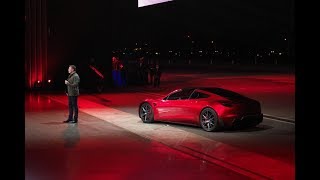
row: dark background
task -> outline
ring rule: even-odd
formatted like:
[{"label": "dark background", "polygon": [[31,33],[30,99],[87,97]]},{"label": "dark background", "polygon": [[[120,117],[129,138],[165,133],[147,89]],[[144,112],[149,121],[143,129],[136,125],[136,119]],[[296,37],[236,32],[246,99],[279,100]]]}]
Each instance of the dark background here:
[{"label": "dark background", "polygon": [[274,0],[266,1],[268,0],[256,1],[252,0],[236,1],[227,0],[223,1],[197,0],[178,0],[156,5],[137,8],[136,0],[128,4],[121,0],[114,2],[112,19],[112,31],[113,43],[117,46],[128,45],[140,40],[152,42],[166,47],[170,42],[179,48],[179,42],[187,35],[191,35],[192,38],[205,41],[213,40],[213,41],[226,46],[276,47],[284,43],[283,39],[288,37],[293,24],[293,0],[288,0],[278,1]]},{"label": "dark background", "polygon": [[[92,56],[106,77],[106,84],[111,85],[111,51],[116,48],[133,47],[137,43],[146,43],[153,48],[182,48],[191,40],[196,41],[198,45],[205,47],[211,41],[220,47],[245,48],[284,48],[293,47],[294,41],[293,1],[289,0],[276,1],[272,0],[252,1],[254,0],[235,1],[227,0],[223,1],[197,0],[177,0],[165,3],[139,8],[137,0],[119,0],[105,1],[95,0],[91,1],[77,0],[57,0],[48,2],[48,74],[58,82],[63,81],[67,75],[67,65],[76,64],[82,75],[83,84],[90,81],[91,76],[95,76],[87,67]],[[60,84],[62,89],[64,84]]]},{"label": "dark background", "polygon": [[[10,7],[14,7],[12,12],[10,8],[3,12],[7,15],[3,17],[7,19],[8,25],[14,28],[4,28],[6,35],[4,43],[6,52],[4,54],[5,58],[8,59],[5,63],[5,67],[16,67],[14,75],[11,76],[12,78],[7,78],[9,73],[2,71],[3,82],[6,86],[5,93],[10,95],[5,97],[4,101],[9,103],[10,108],[6,109],[6,113],[13,116],[9,119],[4,120],[3,126],[10,127],[3,130],[3,137],[10,135],[9,138],[4,138],[4,142],[7,146],[3,148],[5,155],[9,159],[4,159],[7,169],[6,173],[14,179],[20,179],[24,178],[24,97],[25,91],[21,90],[25,88],[24,62],[24,55],[25,51],[24,40],[24,19],[25,13],[24,8],[25,4],[24,1],[13,1]],[[317,52],[317,46],[306,46],[312,44],[316,39],[318,34],[316,26],[312,26],[317,19],[315,14],[318,6],[314,4],[299,2],[295,8],[299,9],[298,13],[294,12],[294,16],[298,15],[294,21],[299,23],[299,28],[296,28],[298,36],[294,32],[294,38],[297,38],[297,49],[301,53],[297,53],[297,58],[304,58],[296,61],[296,84],[297,89],[296,93],[297,97],[296,130],[296,145],[298,157],[296,161],[297,167],[297,178],[302,179],[312,175],[315,172],[312,164],[316,159],[317,152],[314,142],[310,137],[317,137],[317,127],[312,121],[312,124],[303,120],[312,118],[316,108],[310,104],[316,93],[316,89],[312,88],[311,83],[305,80],[313,78],[317,67],[310,63],[312,59],[317,58],[308,52]],[[54,18],[57,23],[73,12],[65,10],[64,15],[56,16],[54,11],[49,14],[51,20],[50,25],[53,26]],[[59,2],[62,6],[71,1],[64,1],[58,0],[52,2],[56,7],[52,5],[47,9],[59,9]],[[285,19],[286,24],[290,22],[285,16],[293,19],[293,15],[289,16],[287,12],[281,11],[279,12],[286,15],[274,19]],[[56,56],[62,59],[72,61],[59,54]],[[57,62],[59,66],[65,68],[64,62]],[[106,18],[102,18],[106,24],[111,24]],[[273,1],[276,3],[284,3],[288,1]],[[13,15],[12,21],[6,16]],[[61,36],[60,40],[65,44],[67,44]],[[286,9],[290,7],[286,5],[281,7]],[[11,79],[17,77],[17,82]],[[105,37],[112,37],[111,33]],[[288,27],[283,28],[287,31],[288,33]],[[135,4],[135,1],[131,1],[131,4]],[[266,12],[262,13],[264,18]],[[272,10],[267,12],[273,14]],[[108,4],[110,1],[103,2]],[[264,3],[259,1],[257,4]],[[264,1],[267,3],[271,1]],[[71,49],[75,47],[68,47]],[[170,4],[178,3],[176,2]],[[107,6],[105,8],[111,7]]]}]

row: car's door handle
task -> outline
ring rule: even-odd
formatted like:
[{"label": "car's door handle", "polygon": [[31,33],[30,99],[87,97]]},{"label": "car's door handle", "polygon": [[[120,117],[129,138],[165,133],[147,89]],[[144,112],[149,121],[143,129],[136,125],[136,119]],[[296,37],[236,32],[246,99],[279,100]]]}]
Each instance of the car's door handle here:
[{"label": "car's door handle", "polygon": [[155,106],[158,104],[154,103],[152,104]]}]

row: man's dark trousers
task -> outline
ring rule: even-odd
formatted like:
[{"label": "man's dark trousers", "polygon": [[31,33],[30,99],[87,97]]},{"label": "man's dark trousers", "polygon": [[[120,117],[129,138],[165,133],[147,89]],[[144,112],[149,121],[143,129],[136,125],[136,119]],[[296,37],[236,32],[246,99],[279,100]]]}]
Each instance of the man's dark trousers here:
[{"label": "man's dark trousers", "polygon": [[68,96],[68,100],[69,112],[69,116],[68,120],[72,120],[77,121],[78,119],[78,104],[77,99],[78,101],[78,96]]}]

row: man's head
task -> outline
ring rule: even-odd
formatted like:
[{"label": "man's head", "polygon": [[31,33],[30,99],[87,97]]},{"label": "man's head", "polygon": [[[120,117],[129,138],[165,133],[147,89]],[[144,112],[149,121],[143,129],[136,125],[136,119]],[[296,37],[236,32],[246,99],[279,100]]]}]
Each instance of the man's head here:
[{"label": "man's head", "polygon": [[69,65],[68,72],[68,73],[72,73],[76,71],[76,66],[74,65]]}]

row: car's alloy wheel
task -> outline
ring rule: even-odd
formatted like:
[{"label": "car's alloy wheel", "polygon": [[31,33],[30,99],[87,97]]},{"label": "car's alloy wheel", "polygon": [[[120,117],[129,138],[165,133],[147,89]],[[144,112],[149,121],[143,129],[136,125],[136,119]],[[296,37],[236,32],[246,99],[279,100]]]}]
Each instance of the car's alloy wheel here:
[{"label": "car's alloy wheel", "polygon": [[216,113],[213,109],[209,108],[206,108],[202,110],[200,114],[200,123],[202,128],[206,131],[214,131],[218,129],[218,117]]},{"label": "car's alloy wheel", "polygon": [[153,122],[154,114],[153,116],[153,111],[151,105],[148,103],[143,103],[140,107],[139,112],[139,116],[144,123],[148,123]]}]

